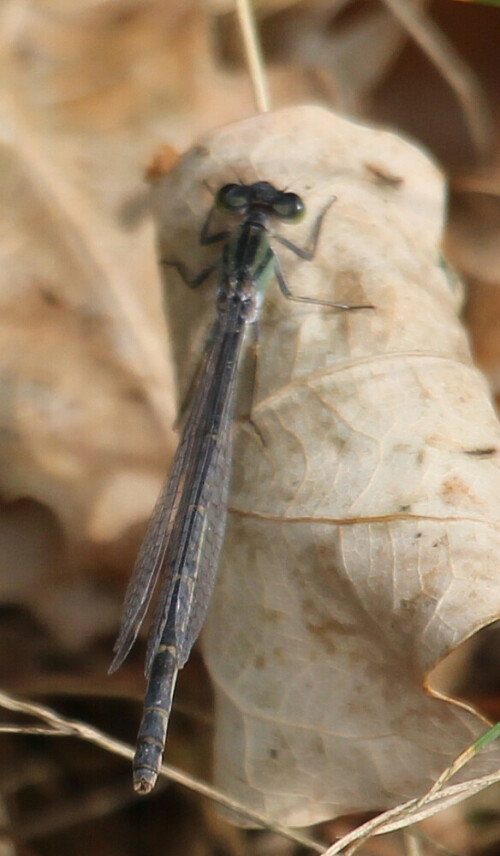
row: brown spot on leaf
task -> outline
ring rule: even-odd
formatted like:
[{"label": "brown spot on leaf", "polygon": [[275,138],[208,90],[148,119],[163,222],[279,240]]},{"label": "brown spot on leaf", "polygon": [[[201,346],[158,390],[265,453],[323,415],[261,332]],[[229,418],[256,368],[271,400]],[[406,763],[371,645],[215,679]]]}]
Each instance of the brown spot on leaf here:
[{"label": "brown spot on leaf", "polygon": [[446,503],[458,506],[477,504],[477,498],[472,492],[469,486],[464,480],[457,476],[453,476],[443,482],[441,490],[441,496]]},{"label": "brown spot on leaf", "polygon": [[146,180],[150,182],[155,182],[162,178],[165,174],[169,173],[177,163],[180,157],[178,151],[169,145],[165,144],[160,147],[154,156],[146,171]]},{"label": "brown spot on leaf", "polygon": [[497,453],[497,449],[494,447],[487,448],[480,448],[465,450],[465,454],[472,456],[483,457],[491,457]]}]

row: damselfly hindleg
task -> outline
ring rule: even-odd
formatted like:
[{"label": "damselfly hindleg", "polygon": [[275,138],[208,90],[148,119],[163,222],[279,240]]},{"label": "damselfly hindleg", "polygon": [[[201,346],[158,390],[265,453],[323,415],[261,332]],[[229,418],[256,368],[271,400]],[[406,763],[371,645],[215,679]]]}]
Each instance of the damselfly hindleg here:
[{"label": "damselfly hindleg", "polygon": [[[305,247],[300,247],[288,239],[280,235],[273,236],[275,240],[291,251],[303,260],[310,261],[314,258],[319,240],[324,219],[331,206],[337,197],[333,196],[325,206],[316,219],[311,231],[308,241]],[[278,258],[274,256],[274,272],[283,296],[290,300],[298,302],[327,306],[344,310],[373,309],[373,305],[354,305],[348,304],[305,296],[294,295],[290,290],[283,274],[281,270]]]}]

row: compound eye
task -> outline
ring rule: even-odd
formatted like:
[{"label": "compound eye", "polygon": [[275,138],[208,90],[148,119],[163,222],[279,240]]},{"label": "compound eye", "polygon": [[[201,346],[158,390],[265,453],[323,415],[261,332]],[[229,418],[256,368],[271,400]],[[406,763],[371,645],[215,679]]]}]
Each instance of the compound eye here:
[{"label": "compound eye", "polygon": [[219,210],[229,212],[239,212],[245,209],[248,204],[248,196],[247,187],[243,185],[232,183],[223,186],[217,193],[215,201],[215,207]]},{"label": "compound eye", "polygon": [[303,219],[306,210],[305,205],[301,197],[294,193],[282,193],[277,201],[273,205],[273,210],[276,216],[283,220],[293,221],[297,222]]}]

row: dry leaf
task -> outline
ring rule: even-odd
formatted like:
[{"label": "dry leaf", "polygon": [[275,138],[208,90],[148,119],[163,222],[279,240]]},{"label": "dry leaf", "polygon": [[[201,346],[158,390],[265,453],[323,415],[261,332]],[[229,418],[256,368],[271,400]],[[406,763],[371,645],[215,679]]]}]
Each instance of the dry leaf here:
[{"label": "dry leaf", "polygon": [[[161,334],[154,335],[159,308],[148,316],[147,290],[154,288],[156,276],[151,236],[143,232],[134,242],[98,209],[79,186],[77,173],[70,177],[64,148],[56,149],[52,139],[26,125],[13,104],[4,112],[0,150],[2,198],[9,215],[4,218],[1,243],[2,262],[0,335],[2,358],[0,369],[2,470],[1,487],[3,498],[12,500],[28,497],[49,508],[69,545],[79,547],[78,556],[67,563],[72,570],[85,560],[85,549],[115,541],[132,526],[144,522],[159,487],[161,461],[167,459],[172,420],[166,351]],[[74,620],[67,629],[69,608],[55,609],[55,592],[48,586],[50,555],[36,565],[40,571],[38,586],[31,576],[30,599],[35,609],[48,617],[61,635],[82,637]],[[151,267],[141,284],[141,300],[135,290],[135,268],[128,255],[142,241],[150,246]],[[9,576],[18,581],[18,598],[24,600],[27,594],[17,562],[23,562],[22,539],[17,549],[8,554]],[[63,593],[81,604],[88,599],[81,580],[71,582],[69,567],[64,573]],[[98,603],[85,615],[91,624],[100,610]],[[52,580],[61,567],[51,567]]]},{"label": "dry leaf", "polygon": [[[286,228],[286,237],[303,246],[316,216],[333,193],[337,198],[327,216],[314,262],[300,261],[280,246],[279,259],[292,293],[374,306],[373,310],[342,312],[287,302],[273,285],[263,310],[252,425],[244,421],[237,432],[229,522],[222,566],[204,637],[205,656],[217,689],[216,783],[243,802],[290,825],[309,824],[341,813],[386,807],[425,791],[454,756],[485,728],[484,721],[468,708],[424,689],[428,673],[454,646],[497,617],[500,588],[497,573],[500,433],[484,379],[472,365],[466,335],[457,318],[462,294],[440,255],[444,189],[440,174],[423,153],[394,135],[353,124],[315,107],[302,107],[254,118],[208,136],[157,186],[156,203],[163,257],[183,260],[194,274],[215,258],[216,248],[197,248],[195,236],[211,201],[207,190],[228,181],[264,179],[302,194],[310,214],[303,225]],[[167,272],[174,342],[183,385],[189,381],[213,307],[214,286],[193,293]],[[492,749],[469,766],[462,777],[476,776],[498,766],[499,752]]]}]

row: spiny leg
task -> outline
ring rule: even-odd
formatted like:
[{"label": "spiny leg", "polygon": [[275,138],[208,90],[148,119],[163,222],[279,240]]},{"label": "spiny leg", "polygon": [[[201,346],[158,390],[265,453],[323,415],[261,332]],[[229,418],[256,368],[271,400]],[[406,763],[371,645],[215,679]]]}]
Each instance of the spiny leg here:
[{"label": "spiny leg", "polygon": [[[185,265],[180,261],[162,258],[159,263],[163,266],[169,266],[174,268],[179,274],[184,282],[189,288],[194,289],[203,284],[209,276],[219,266],[219,259],[209,265],[194,277],[190,275]],[[205,246],[220,242],[227,239],[231,233],[228,229],[211,234],[209,234],[210,223],[215,209],[212,205],[203,225],[199,237],[199,242],[201,246]]]},{"label": "spiny leg", "polygon": [[218,267],[219,263],[218,259],[205,268],[198,274],[194,277],[191,277],[186,267],[182,262],[166,259],[160,259],[160,265],[167,267],[173,267],[179,274],[185,284],[191,289],[195,289],[204,283],[213,271]]},{"label": "spiny leg", "polygon": [[[329,200],[316,219],[308,241],[306,247],[300,247],[289,240],[281,236],[275,236],[274,239],[289,249],[302,259],[309,261],[313,259],[316,251],[322,227],[323,221],[329,209],[337,197],[333,196]],[[374,308],[373,305],[354,305],[304,296],[299,296],[293,295],[288,286],[281,270],[278,258],[274,255],[274,272],[282,294],[288,299],[298,302],[327,306],[344,310],[352,310]]]},{"label": "spiny leg", "polygon": [[212,206],[206,218],[200,233],[199,242],[201,246],[205,246],[225,240],[231,235],[231,231],[227,229],[210,234],[209,233],[209,229],[214,210]]},{"label": "spiny leg", "polygon": [[306,303],[316,305],[321,305],[344,310],[373,309],[375,307],[371,304],[363,305],[353,305],[322,299],[315,298],[307,296],[299,296],[295,295],[290,291],[280,267],[277,257],[275,257],[274,266],[274,272],[283,296],[292,301]]},{"label": "spiny leg", "polygon": [[323,221],[328,211],[333,203],[338,197],[332,196],[327,203],[316,219],[311,231],[309,238],[305,247],[300,247],[288,239],[280,235],[274,236],[274,239],[289,249],[301,258],[308,261],[313,259],[315,254],[321,231]]}]

